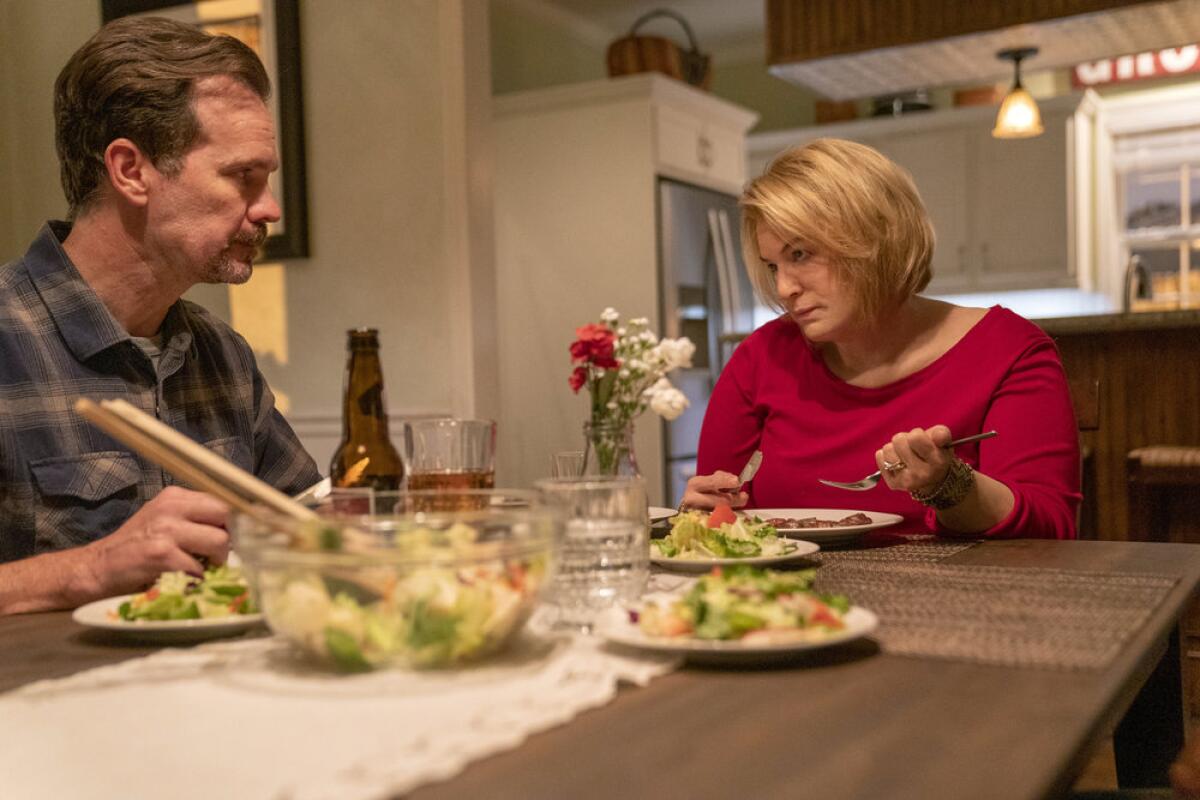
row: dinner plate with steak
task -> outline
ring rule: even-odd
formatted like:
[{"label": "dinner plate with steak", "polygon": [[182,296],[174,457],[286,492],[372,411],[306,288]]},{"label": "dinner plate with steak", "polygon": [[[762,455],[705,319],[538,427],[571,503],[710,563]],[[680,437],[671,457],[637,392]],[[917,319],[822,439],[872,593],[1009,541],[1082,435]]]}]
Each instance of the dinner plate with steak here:
[{"label": "dinner plate with steak", "polygon": [[893,525],[902,521],[902,516],[891,513],[845,509],[819,508],[756,508],[738,510],[742,514],[757,517],[773,525],[779,535],[819,543],[822,547],[853,543],[868,531]]}]

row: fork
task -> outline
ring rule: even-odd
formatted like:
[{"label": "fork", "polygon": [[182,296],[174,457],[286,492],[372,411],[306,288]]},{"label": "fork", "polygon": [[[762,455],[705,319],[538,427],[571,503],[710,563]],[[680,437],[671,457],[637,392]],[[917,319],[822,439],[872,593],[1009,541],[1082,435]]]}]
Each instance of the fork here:
[{"label": "fork", "polygon": [[[841,482],[819,479],[820,483],[830,487],[854,491],[864,491],[872,489],[878,484],[882,476],[882,471],[878,470],[858,481],[852,482]],[[943,449],[951,449],[959,445],[988,439],[998,436],[995,430],[955,440],[943,446]]]},{"label": "fork", "polygon": [[[326,477],[299,493],[294,495],[292,499],[302,503],[310,503],[319,502],[329,495],[334,487],[331,477]],[[347,486],[356,482],[369,463],[370,457],[364,457],[350,466],[339,483],[339,487]]]}]

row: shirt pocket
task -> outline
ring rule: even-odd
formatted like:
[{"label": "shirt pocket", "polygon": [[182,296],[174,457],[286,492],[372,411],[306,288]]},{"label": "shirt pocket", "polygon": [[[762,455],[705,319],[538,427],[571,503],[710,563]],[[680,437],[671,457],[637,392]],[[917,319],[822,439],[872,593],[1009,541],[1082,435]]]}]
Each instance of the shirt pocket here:
[{"label": "shirt pocket", "polygon": [[133,454],[120,451],[103,451],[70,456],[52,457],[30,461],[29,466],[40,496],[40,501],[35,512],[36,550],[41,551],[61,549],[85,543],[107,535],[124,523],[138,507],[138,483],[142,471]]},{"label": "shirt pocket", "polygon": [[204,443],[205,447],[244,470],[253,473],[253,465],[250,450],[242,439],[236,436],[215,439]]}]

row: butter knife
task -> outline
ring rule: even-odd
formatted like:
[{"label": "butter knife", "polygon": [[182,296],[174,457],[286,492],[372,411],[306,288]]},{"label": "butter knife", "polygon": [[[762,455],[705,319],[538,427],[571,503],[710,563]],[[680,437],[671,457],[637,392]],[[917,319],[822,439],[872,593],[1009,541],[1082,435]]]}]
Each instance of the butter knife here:
[{"label": "butter knife", "polygon": [[739,480],[738,486],[736,490],[740,490],[741,486],[753,479],[758,470],[761,465],[763,458],[763,454],[761,450],[755,450],[738,476]]}]

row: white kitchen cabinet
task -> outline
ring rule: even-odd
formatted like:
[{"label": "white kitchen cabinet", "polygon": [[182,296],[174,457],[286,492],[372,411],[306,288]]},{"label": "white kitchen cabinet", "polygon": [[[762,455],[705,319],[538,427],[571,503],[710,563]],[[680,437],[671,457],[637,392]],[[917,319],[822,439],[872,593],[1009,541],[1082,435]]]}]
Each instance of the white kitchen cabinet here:
[{"label": "white kitchen cabinet", "polygon": [[[645,317],[661,332],[657,181],[662,176],[728,194],[739,193],[745,180],[745,135],[757,115],[657,73],[505,95],[494,98],[496,276],[500,308],[497,353],[501,391],[496,480],[508,486],[526,486],[549,473],[551,455],[557,451],[583,449],[582,425],[588,414],[586,390],[575,396],[566,383],[571,368],[568,351],[576,327],[596,320],[607,305],[616,308],[624,318]],[[659,418],[648,412],[636,422],[635,448],[653,503],[663,504],[664,464],[663,430]]]},{"label": "white kitchen cabinet", "polygon": [[751,176],[760,172],[774,155],[790,146],[827,136],[867,143],[910,171],[932,220],[937,238],[933,261],[934,279],[928,291],[938,293],[1079,286],[1080,261],[1089,253],[1090,228],[1077,212],[1078,201],[1089,196],[1083,183],[1090,174],[1075,167],[1090,161],[1092,107],[1091,94],[1046,99],[1040,103],[1046,133],[1029,139],[1002,140],[991,137],[996,108],[980,107],[913,113],[897,118],[885,117],[750,136],[748,148]]}]

